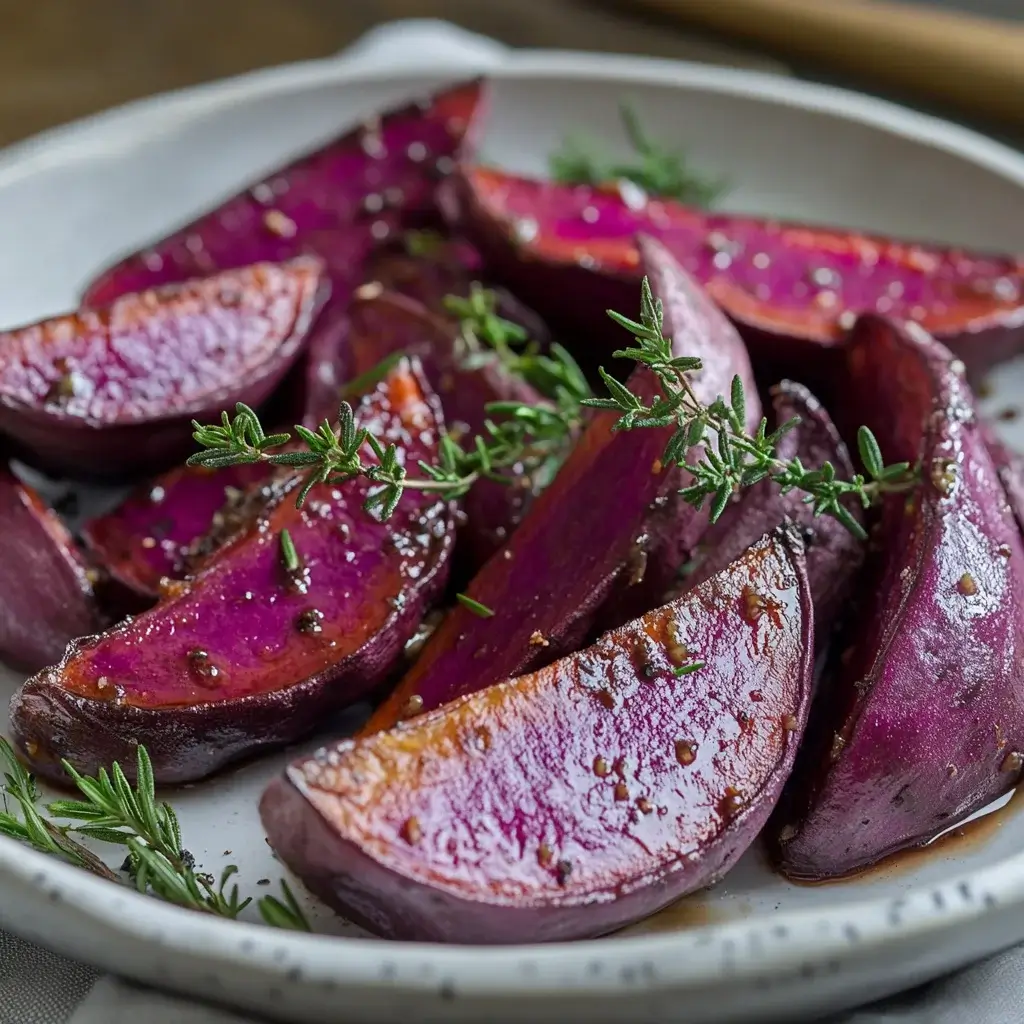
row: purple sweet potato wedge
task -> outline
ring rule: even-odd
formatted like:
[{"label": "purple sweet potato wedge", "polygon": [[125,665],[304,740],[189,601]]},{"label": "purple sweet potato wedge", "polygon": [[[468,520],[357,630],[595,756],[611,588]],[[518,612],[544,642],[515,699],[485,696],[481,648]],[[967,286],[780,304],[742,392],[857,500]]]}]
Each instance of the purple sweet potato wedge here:
[{"label": "purple sweet potato wedge", "polygon": [[[531,674],[500,683],[383,733],[338,743],[290,766],[264,793],[260,813],[272,847],[318,896],[377,933],[405,939],[478,943],[513,943],[590,938],[643,919],[680,896],[713,883],[730,868],[761,830],[791,769],[810,701],[814,617],[798,535],[781,529],[759,541],[736,562],[684,597],[600,638],[593,646]],[[679,678],[673,670],[695,658],[704,666]]]},{"label": "purple sweet potato wedge", "polygon": [[[417,301],[396,293],[384,291],[375,283],[358,290],[350,307],[351,333],[348,347],[351,377],[356,378],[372,369],[394,352],[406,351],[420,359],[430,384],[441,400],[447,428],[467,446],[473,436],[483,433],[487,404],[498,401],[541,402],[541,396],[519,377],[510,373],[497,362],[471,367],[464,365],[467,353],[463,352],[456,325],[431,313]],[[499,548],[518,525],[541,485],[523,475],[512,486],[485,479],[478,481],[464,499],[465,522],[460,531],[456,553],[463,575],[471,575]]]},{"label": "purple sweet potato wedge", "polygon": [[189,556],[194,544],[209,531],[217,516],[237,493],[271,476],[268,466],[257,464],[235,466],[217,471],[182,466],[171,470],[136,490],[111,512],[87,521],[81,529],[82,539],[93,560],[107,572],[112,580],[142,601],[155,601],[161,594],[161,580],[177,580],[187,573]]},{"label": "purple sweet potato wedge", "polygon": [[[824,648],[848,600],[864,555],[865,545],[832,516],[815,517],[802,492],[795,490],[785,494],[769,479],[744,490],[737,501],[727,508],[720,520],[709,528],[701,540],[698,564],[679,586],[682,593],[710,578],[741,555],[748,546],[789,517],[800,528],[806,548],[806,568],[814,604],[818,651]],[[799,458],[808,469],[831,461],[841,479],[848,479],[855,473],[848,451],[826,410],[803,385],[784,380],[772,389],[776,425],[799,416],[801,423],[780,440],[777,450],[780,459]],[[863,511],[858,504],[849,503],[849,512],[863,524]]]},{"label": "purple sweet potato wedge", "polygon": [[303,257],[284,264],[260,264],[125,297],[100,310],[85,310],[0,334],[0,431],[11,437],[24,457],[48,470],[74,477],[114,478],[170,462],[193,450],[191,419],[207,421],[241,400],[255,407],[268,397],[299,354],[322,292],[322,272],[318,261]]},{"label": "purple sweet potato wedge", "polygon": [[972,395],[949,351],[912,324],[903,329],[876,316],[862,317],[852,332],[844,381],[849,410],[874,431],[887,461],[921,461],[926,479],[916,492],[888,497],[869,554],[860,599],[834,678],[822,680],[822,695],[790,788],[774,825],[781,868],[792,877],[817,880],[851,873],[903,848],[923,843],[1018,784],[1024,762],[1024,546],[984,441]]},{"label": "purple sweet potato wedge", "polygon": [[103,305],[126,293],[261,261],[282,261],[300,254],[313,254],[324,262],[333,290],[322,316],[325,329],[317,333],[289,385],[290,401],[306,423],[316,422],[336,397],[330,390],[343,382],[340,367],[344,354],[344,314],[351,292],[363,282],[366,260],[377,245],[410,226],[436,223],[441,218],[435,202],[437,183],[449,174],[480,100],[480,82],[460,84],[421,102],[406,105],[369,120],[325,146],[266,176],[177,232],[128,257],[102,273],[85,291],[84,304]]},{"label": "purple sweet potato wedge", "polygon": [[[413,708],[429,710],[458,697],[544,665],[582,643],[609,599],[617,600],[636,580],[650,550],[657,550],[680,533],[680,525],[672,516],[651,517],[661,504],[675,504],[678,473],[665,471],[660,460],[673,428],[654,428],[615,432],[618,412],[601,412],[592,418],[552,483],[538,496],[506,545],[490,558],[466,589],[470,603],[455,607],[425,645],[420,657],[389,698],[379,707],[366,728],[370,730],[391,726]],[[685,275],[675,276],[663,259],[652,270],[651,285],[666,309],[666,334],[676,308],[692,309],[699,296],[684,293],[694,287]],[[709,350],[716,335],[699,331],[702,323],[697,317],[673,337],[676,355],[708,356],[709,365],[730,355]],[[629,389],[649,403],[662,392],[654,374],[639,365],[628,379]],[[652,531],[652,521],[668,532],[662,536]],[[638,294],[624,309],[636,308]]]},{"label": "purple sweet potato wedge", "polygon": [[[364,696],[391,672],[430,603],[444,585],[452,543],[454,507],[428,494],[407,489],[393,517],[382,524],[361,509],[369,485],[360,479],[338,487],[318,486],[300,511],[294,504],[302,476],[288,473],[272,485],[263,509],[171,596],[129,622],[71,645],[60,664],[29,679],[11,701],[12,730],[20,751],[40,774],[59,779],[62,756],[89,774],[114,760],[130,765],[135,743],[148,747],[158,782],[175,783],[199,779],[236,758],[296,739],[323,723],[326,716]],[[434,459],[441,423],[439,409],[416,368],[404,360],[360,403],[359,422],[405,451],[407,460]],[[282,531],[287,529],[299,557],[299,568],[289,569],[283,558]]]},{"label": "purple sweet potato wedge", "polygon": [[[193,568],[192,553],[222,516],[237,504],[238,495],[274,475],[270,466],[258,464],[229,467],[216,472],[178,465],[134,490],[119,507],[82,525],[81,536],[94,561],[103,568],[117,588],[117,599],[134,612],[156,600],[161,591],[161,580],[178,580]],[[339,406],[340,384],[332,376],[308,379],[297,389],[282,387],[289,398],[297,391],[304,399],[298,404],[271,400],[265,410],[265,421],[280,424],[287,433],[297,420],[314,427],[326,419],[335,420]],[[331,359],[313,360],[312,364],[329,368],[348,331],[347,315],[336,306],[320,313],[308,334],[308,349],[332,352]],[[309,371],[309,364],[292,369],[306,375]]]},{"label": "purple sweet potato wedge", "polygon": [[90,306],[105,306],[124,294],[263,261],[280,262],[302,254],[314,254],[324,261],[331,279],[348,287],[335,288],[335,295],[345,295],[361,280],[362,263],[373,246],[408,223],[436,218],[434,196],[437,180],[449,173],[481,94],[479,82],[460,84],[423,102],[407,105],[371,119],[327,145],[266,176],[174,234],[130,256],[103,272],[88,286],[83,301]]},{"label": "purple sweet potato wedge", "polygon": [[635,238],[639,232],[659,238],[739,326],[757,364],[793,366],[795,361],[815,360],[840,344],[854,314],[874,311],[918,322],[959,354],[974,374],[1016,353],[1024,346],[1024,261],[1017,257],[989,255],[689,208],[668,200],[648,199],[635,189],[576,187],[516,177],[491,168],[467,167],[459,180],[459,226],[482,251],[488,268],[565,336],[594,338],[594,344],[611,346],[602,310],[627,298],[640,272]]},{"label": "purple sweet potato wedge", "polygon": [[102,625],[88,569],[65,526],[33,489],[18,479],[6,466],[0,469],[0,659],[19,669],[32,672],[59,659],[70,640],[95,632]]},{"label": "purple sweet potato wedge", "polygon": [[[746,348],[735,328],[665,247],[651,237],[636,240],[643,273],[649,280],[654,294],[662,300],[664,316],[663,332],[683,354],[702,358],[703,368],[690,376],[694,394],[702,404],[709,405],[720,396],[729,396],[733,377],[738,375],[744,385],[746,426],[754,431],[762,418],[761,404]],[[692,482],[688,473],[677,469],[672,472],[673,487],[648,517],[645,539],[632,573],[630,586],[622,590],[601,614],[601,625],[612,628],[664,603],[683,566],[691,560],[695,547],[709,526],[709,504],[700,511],[682,501],[677,492]],[[693,462],[703,455],[702,445],[690,449],[689,457]],[[736,554],[774,526],[775,522],[750,539]],[[714,447],[717,442],[712,432],[708,442]]]}]

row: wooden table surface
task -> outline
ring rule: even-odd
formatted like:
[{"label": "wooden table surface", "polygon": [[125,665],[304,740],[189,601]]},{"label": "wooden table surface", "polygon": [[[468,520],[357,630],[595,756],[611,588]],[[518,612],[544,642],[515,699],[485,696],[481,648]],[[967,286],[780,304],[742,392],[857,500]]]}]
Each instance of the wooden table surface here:
[{"label": "wooden table surface", "polygon": [[132,99],[265,66],[333,54],[379,22],[408,17],[441,17],[516,45],[619,51],[757,65],[759,58],[747,58],[726,47],[689,39],[682,33],[643,23],[595,4],[561,0],[35,0],[0,0],[0,146],[45,128]]}]

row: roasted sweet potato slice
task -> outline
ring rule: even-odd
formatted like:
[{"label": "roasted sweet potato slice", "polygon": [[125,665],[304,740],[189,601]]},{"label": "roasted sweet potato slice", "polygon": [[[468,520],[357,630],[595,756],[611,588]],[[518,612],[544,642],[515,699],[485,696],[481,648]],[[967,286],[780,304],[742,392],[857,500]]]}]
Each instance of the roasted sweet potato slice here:
[{"label": "roasted sweet potato slice", "polygon": [[[158,781],[169,783],[196,780],[239,756],[296,739],[322,724],[326,715],[363,697],[390,672],[445,579],[452,543],[454,507],[428,494],[407,489],[391,519],[382,524],[361,509],[369,485],[361,481],[314,488],[301,511],[294,504],[301,477],[292,474],[274,484],[262,511],[174,594],[133,620],[71,645],[60,664],[31,678],[11,700],[12,729],[21,752],[40,774],[59,777],[61,756],[88,773],[114,760],[129,765],[136,742],[148,747]],[[439,409],[416,368],[403,360],[360,405],[357,416],[378,436],[403,448],[409,461],[434,458],[441,423]],[[288,530],[299,563],[289,567],[281,537]]]},{"label": "roasted sweet potato slice", "polygon": [[[593,646],[536,672],[497,685],[375,736],[341,742],[293,764],[264,794],[260,811],[272,847],[318,896],[378,933],[409,939],[482,943],[536,942],[596,936],[643,918],[679,897],[719,879],[758,835],[790,771],[810,700],[814,619],[799,536],[780,529],[686,596],[600,638]],[[694,659],[703,666],[681,677],[675,673]]]},{"label": "roasted sweet potato slice", "polygon": [[83,301],[90,306],[105,306],[121,295],[263,261],[281,262],[300,254],[314,254],[323,260],[333,280],[349,285],[334,291],[345,296],[361,280],[362,262],[373,245],[397,231],[403,225],[436,218],[434,195],[437,181],[448,174],[481,94],[478,82],[460,84],[421,103],[410,104],[371,119],[323,147],[276,170],[175,233],[131,255],[103,272],[88,286]]},{"label": "roasted sweet potato slice", "polygon": [[70,640],[96,631],[102,625],[89,572],[65,526],[34,490],[16,477],[6,466],[0,469],[0,659],[26,672],[36,670],[59,659]]},{"label": "roasted sweet potato slice", "polygon": [[336,412],[336,386],[341,384],[345,332],[344,313],[352,290],[364,281],[365,263],[373,248],[409,226],[440,221],[434,195],[438,181],[450,173],[480,98],[480,84],[473,82],[457,85],[421,102],[406,105],[369,120],[321,148],[273,172],[183,228],[115,264],[89,285],[83,301],[90,306],[102,306],[127,293],[262,261],[282,261],[300,254],[314,254],[323,261],[332,284],[332,295],[321,317],[329,328],[318,332],[289,384],[290,402],[308,424]]},{"label": "roasted sweet potato slice", "polygon": [[[685,506],[677,516],[661,514],[661,499],[672,506],[680,481],[676,472],[665,471],[660,460],[673,429],[659,428],[614,432],[617,412],[595,415],[551,485],[536,499],[508,543],[487,562],[467,588],[468,602],[455,608],[428,641],[414,666],[366,727],[371,730],[392,725],[412,709],[428,709],[544,664],[581,643],[610,597],[616,598],[637,579],[650,551],[672,542],[692,523],[706,524],[707,516]],[[665,333],[673,337],[677,353],[709,359],[696,386],[722,362],[733,365],[730,347],[716,348],[723,339],[697,316],[702,298],[696,288],[654,241],[640,242],[651,251],[650,284],[665,306]],[[629,378],[630,389],[648,401],[662,393],[651,371],[640,365]],[[638,294],[626,308],[638,306]]]},{"label": "roasted sweet potato slice", "polygon": [[636,189],[574,187],[516,177],[495,169],[470,166],[461,171],[459,225],[484,254],[487,268],[547,319],[554,330],[601,341],[609,337],[602,310],[617,303],[640,274],[635,238],[639,232],[659,238],[739,326],[756,362],[808,371],[807,363],[840,343],[855,313],[876,312],[918,322],[952,348],[976,372],[1019,351],[1024,343],[1024,260],[898,241],[848,232],[693,209],[668,200],[649,199]]},{"label": "roasted sweet potato slice", "polygon": [[85,310],[0,334],[0,430],[12,437],[27,460],[72,477],[114,478],[139,470],[157,469],[192,450],[191,419],[208,420],[240,400],[255,406],[267,398],[299,354],[321,294],[322,272],[318,261],[303,257],[284,264],[261,264],[123,298],[98,311]]},{"label": "roasted sweet potato slice", "polygon": [[912,325],[905,330],[877,317],[864,317],[852,332],[844,384],[850,409],[873,430],[888,461],[922,461],[924,482],[915,493],[890,495],[873,541],[860,598],[834,677],[823,681],[812,729],[775,829],[782,869],[792,877],[816,879],[848,874],[900,849],[924,842],[1018,784],[1024,755],[1024,545],[989,455],[971,394],[948,350]]},{"label": "roasted sweet potato slice", "polygon": [[[395,352],[407,351],[420,358],[429,382],[440,397],[448,428],[468,446],[474,436],[483,433],[487,404],[500,401],[541,402],[541,395],[519,377],[507,371],[500,363],[473,364],[465,362],[468,354],[460,346],[458,330],[453,323],[427,311],[419,302],[393,292],[382,291],[378,282],[358,290],[350,308],[351,332],[349,343],[350,372],[353,378],[369,372],[384,359]],[[477,482],[464,500],[465,523],[460,529],[457,553],[461,577],[468,578],[501,546],[519,523],[543,483],[521,474],[513,486],[484,478]]]},{"label": "roasted sweet potato slice", "polygon": [[[679,592],[685,592],[722,570],[758,538],[776,528],[787,516],[800,527],[805,545],[807,573],[814,602],[818,651],[823,650],[850,596],[859,569],[863,561],[865,545],[832,516],[815,517],[802,492],[796,490],[783,494],[776,483],[766,480],[743,491],[737,502],[727,508],[721,519],[704,534],[693,570],[681,581]],[[780,440],[777,450],[780,460],[799,458],[808,469],[831,461],[840,479],[850,479],[854,472],[849,453],[826,410],[804,386],[785,380],[772,389],[776,425],[799,416],[800,424]],[[856,503],[848,503],[849,512],[863,523],[863,511]]]}]

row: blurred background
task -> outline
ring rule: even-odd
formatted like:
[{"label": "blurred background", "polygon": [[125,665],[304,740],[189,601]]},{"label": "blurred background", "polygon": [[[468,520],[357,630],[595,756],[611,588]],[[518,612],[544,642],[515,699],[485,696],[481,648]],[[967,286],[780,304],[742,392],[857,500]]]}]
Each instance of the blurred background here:
[{"label": "blurred background", "polygon": [[[0,0],[0,146],[51,126],[138,97],[275,64],[331,55],[377,24],[407,17],[441,17],[512,45],[618,51],[776,69],[881,93],[966,120],[1024,142],[1024,0],[906,0],[903,8],[867,0],[423,0],[36,0]],[[956,10],[983,19],[1007,18],[1004,29],[979,19],[979,35],[964,34],[962,24],[948,19]],[[902,11],[933,16],[904,21]],[[855,45],[850,31],[867,31]]]}]

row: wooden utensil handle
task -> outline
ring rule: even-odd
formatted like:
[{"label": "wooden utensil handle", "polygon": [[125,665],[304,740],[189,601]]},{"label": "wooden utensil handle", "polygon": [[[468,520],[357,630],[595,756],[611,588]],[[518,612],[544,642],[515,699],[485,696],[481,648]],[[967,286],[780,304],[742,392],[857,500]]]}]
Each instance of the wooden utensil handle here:
[{"label": "wooden utensil handle", "polygon": [[1019,125],[1024,124],[1024,26],[1010,22],[874,0],[630,0],[630,5],[771,49],[786,57],[808,60],[924,100],[950,104],[968,113]]}]

